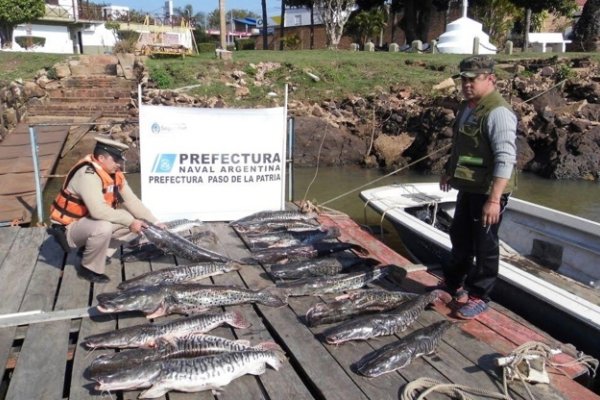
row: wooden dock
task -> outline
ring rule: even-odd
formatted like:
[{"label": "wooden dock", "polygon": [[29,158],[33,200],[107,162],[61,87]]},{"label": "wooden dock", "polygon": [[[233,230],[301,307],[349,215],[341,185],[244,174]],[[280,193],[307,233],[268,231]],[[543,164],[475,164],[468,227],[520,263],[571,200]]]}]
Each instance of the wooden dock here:
[{"label": "wooden dock", "polygon": [[[308,308],[320,301],[330,301],[334,296],[290,298],[288,307],[275,308],[259,305],[246,305],[226,308],[240,310],[253,325],[247,329],[219,328],[209,333],[231,338],[248,339],[252,344],[273,339],[284,349],[289,361],[278,371],[271,369],[259,376],[246,375],[234,381],[217,397],[209,392],[191,393],[170,392],[162,399],[279,399],[370,400],[397,399],[406,383],[421,377],[429,377],[443,382],[460,384],[498,393],[502,392],[502,371],[493,365],[494,358],[508,353],[521,344],[534,340],[557,346],[558,342],[534,328],[517,316],[497,305],[479,319],[460,324],[448,331],[436,354],[419,358],[405,369],[369,379],[352,372],[350,366],[365,354],[414,330],[445,318],[449,311],[442,304],[426,311],[409,331],[397,336],[334,346],[324,344],[318,336],[327,326],[308,328],[303,317]],[[75,251],[65,255],[52,237],[48,236],[44,228],[10,228],[0,229],[0,376],[4,376],[0,389],[0,399],[80,399],[109,398],[108,394],[95,391],[92,382],[84,378],[84,371],[94,358],[111,350],[88,351],[79,344],[89,335],[148,322],[140,313],[129,313],[94,316],[97,293],[116,290],[118,282],[149,271],[188,262],[169,255],[146,263],[141,261],[122,263],[117,257],[108,267],[109,283],[92,285],[78,278],[74,266],[80,261]],[[423,268],[416,268],[343,215],[320,216],[321,224],[341,226],[343,233],[341,240],[362,244],[383,264],[398,264],[398,274],[378,284],[387,287],[422,293],[424,285],[435,282],[435,277]],[[550,370],[551,385],[528,386],[537,399],[600,400],[598,396],[572,379],[583,372],[581,368],[569,368],[567,376]],[[207,283],[238,286],[257,289],[273,285],[262,266],[258,265],[209,279]],[[210,223],[209,227],[216,235],[218,242],[213,249],[235,259],[249,258],[250,253],[238,235],[225,223]],[[513,383],[510,392],[512,399],[530,399],[522,383]],[[112,393],[113,399],[135,399],[139,391]],[[432,399],[447,398],[433,394]],[[563,354],[563,361],[571,358]]]}]

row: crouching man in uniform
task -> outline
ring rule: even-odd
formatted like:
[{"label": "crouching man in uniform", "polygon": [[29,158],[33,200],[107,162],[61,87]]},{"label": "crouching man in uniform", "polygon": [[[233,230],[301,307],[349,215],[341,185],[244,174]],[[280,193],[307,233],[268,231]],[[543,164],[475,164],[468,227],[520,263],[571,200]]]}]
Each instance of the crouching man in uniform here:
[{"label": "crouching man in uniform", "polygon": [[92,154],[87,155],[70,170],[58,195],[51,206],[50,218],[55,231],[64,232],[62,246],[66,249],[84,247],[81,264],[78,268],[78,276],[91,282],[102,283],[108,282],[109,278],[104,274],[108,258],[112,256],[121,244],[133,239],[147,226],[145,220],[155,224],[158,220],[143,204],[130,188],[121,169],[124,160],[123,153],[128,150],[128,146],[115,140],[99,137]]}]

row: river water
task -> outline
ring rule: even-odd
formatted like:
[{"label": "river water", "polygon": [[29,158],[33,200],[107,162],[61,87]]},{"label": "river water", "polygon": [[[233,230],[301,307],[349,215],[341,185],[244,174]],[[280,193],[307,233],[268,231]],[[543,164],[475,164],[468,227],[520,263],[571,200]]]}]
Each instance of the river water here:
[{"label": "river water", "polygon": [[[381,216],[370,209],[365,209],[364,204],[359,197],[360,191],[387,184],[400,183],[437,182],[439,175],[425,175],[414,172],[408,172],[386,177],[379,170],[356,167],[329,167],[325,168],[294,168],[294,189],[293,196],[294,200],[308,200],[318,205],[322,205],[348,214],[353,220],[377,233],[380,239],[398,252],[405,255],[404,248],[393,227],[388,221],[381,221]],[[532,174],[520,173],[518,177],[518,187],[512,196],[594,221],[600,222],[600,183],[587,181],[561,181],[545,179]]]},{"label": "river water", "polygon": [[[346,213],[359,224],[371,227],[375,231],[385,232],[382,238],[387,244],[402,253],[402,246],[393,229],[388,223],[380,223],[380,216],[373,211],[365,209],[359,197],[360,190],[388,184],[399,183],[437,182],[438,175],[424,175],[413,172],[405,172],[385,178],[381,171],[374,169],[366,169],[354,166],[346,167],[302,168],[294,168],[293,179],[293,201],[308,200],[318,205],[334,209]],[[600,183],[587,181],[561,181],[544,179],[531,174],[521,173],[518,177],[518,187],[513,196],[595,221],[600,223]],[[63,179],[52,179],[47,186],[44,200],[46,205],[45,214]],[[139,194],[140,190],[140,174],[128,174],[128,180],[134,191]]]}]

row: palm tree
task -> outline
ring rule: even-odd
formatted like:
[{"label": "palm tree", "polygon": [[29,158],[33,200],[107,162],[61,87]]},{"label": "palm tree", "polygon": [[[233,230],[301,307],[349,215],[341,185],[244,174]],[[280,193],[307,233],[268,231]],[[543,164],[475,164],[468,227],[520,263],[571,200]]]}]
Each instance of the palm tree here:
[{"label": "palm tree", "polygon": [[200,12],[194,13],[193,7],[191,4],[187,4],[182,8],[178,7],[174,9],[174,14],[188,23],[189,26],[192,26],[191,22],[193,21],[199,24],[204,28],[206,28],[206,15],[204,12]]}]

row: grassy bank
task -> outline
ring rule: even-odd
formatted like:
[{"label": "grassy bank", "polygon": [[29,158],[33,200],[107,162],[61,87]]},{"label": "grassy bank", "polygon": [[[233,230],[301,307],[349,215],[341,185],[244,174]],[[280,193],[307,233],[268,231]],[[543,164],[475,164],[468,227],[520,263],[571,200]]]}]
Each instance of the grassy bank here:
[{"label": "grassy bank", "polygon": [[[430,94],[432,86],[456,73],[458,63],[463,55],[372,52],[325,51],[245,51],[233,52],[233,61],[223,61],[215,58],[213,53],[205,53],[184,58],[163,58],[149,59],[145,62],[150,71],[152,80],[161,88],[174,89],[185,87],[188,94],[199,96],[219,96],[230,106],[243,105],[250,106],[270,103],[268,92],[282,93],[285,83],[289,85],[290,100],[317,102],[330,99],[341,99],[351,96],[367,96],[388,91],[390,87],[405,87],[422,94]],[[18,78],[31,79],[40,68],[46,68],[68,57],[63,55],[1,52],[0,57],[1,69],[0,80],[4,82]],[[521,53],[513,56],[497,55],[498,63],[510,65],[521,59],[555,58],[554,54]],[[234,71],[242,71],[244,80],[249,91],[246,95],[236,98],[235,81],[232,77]],[[278,63],[282,66],[266,72],[264,81],[256,79],[260,70],[251,66],[269,62]],[[600,53],[564,53],[560,57],[571,58],[590,57],[600,62]],[[511,72],[499,68],[498,75],[502,78],[510,76]]]},{"label": "grassy bank", "polygon": [[0,51],[0,86],[12,81],[20,79],[25,80],[30,80],[34,78],[37,72],[41,69],[48,69],[58,62],[67,59],[67,55],[58,54],[36,53],[10,52]]},{"label": "grassy bank", "polygon": [[[430,94],[434,85],[457,73],[457,65],[464,55],[399,53],[375,52],[371,53],[342,51],[241,51],[233,53],[233,62],[225,62],[215,59],[212,54],[204,54],[184,59],[150,59],[147,63],[151,71],[151,76],[155,82],[166,88],[178,88],[197,85],[186,90],[189,94],[203,96],[221,96],[230,106],[269,104],[267,92],[274,91],[280,94],[285,83],[289,84],[290,100],[318,102],[331,99],[341,99],[354,96],[364,97],[388,91],[390,87],[408,87],[413,91],[425,95]],[[236,98],[231,76],[232,71],[242,71],[248,75],[244,80],[248,83],[255,77],[257,71],[250,66],[275,61],[283,66],[267,73],[264,85],[247,84],[250,94],[241,99]],[[496,55],[499,64],[513,65],[516,61],[524,59],[547,59],[557,56],[552,54],[522,53],[513,56]],[[600,54],[567,53],[560,56],[568,58],[591,57],[600,61]],[[499,78],[509,77],[513,73],[503,69],[498,69]],[[309,73],[319,78],[314,79]]]}]

